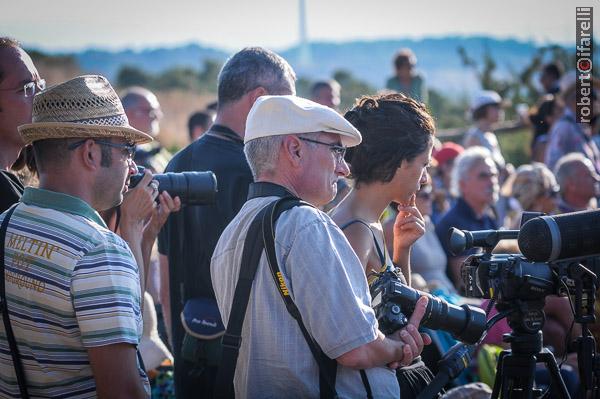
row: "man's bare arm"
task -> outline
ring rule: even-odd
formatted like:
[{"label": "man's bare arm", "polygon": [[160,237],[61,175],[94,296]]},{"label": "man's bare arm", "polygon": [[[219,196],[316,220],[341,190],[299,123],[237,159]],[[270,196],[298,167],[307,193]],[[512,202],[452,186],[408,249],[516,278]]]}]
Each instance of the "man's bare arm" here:
[{"label": "man's bare arm", "polygon": [[98,398],[103,399],[147,399],[148,397],[138,370],[136,349],[134,345],[123,343],[90,348],[87,349],[91,367],[96,383]]}]

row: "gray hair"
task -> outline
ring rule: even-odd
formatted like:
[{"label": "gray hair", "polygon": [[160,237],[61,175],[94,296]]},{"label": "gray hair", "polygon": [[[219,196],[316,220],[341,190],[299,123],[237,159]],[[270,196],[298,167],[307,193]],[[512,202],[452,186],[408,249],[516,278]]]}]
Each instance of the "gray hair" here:
[{"label": "gray hair", "polygon": [[[244,152],[255,181],[259,178],[272,173],[276,170],[281,146],[284,140],[288,135],[279,135],[275,136],[261,137],[248,141],[244,146]],[[309,133],[295,134],[295,136],[315,139],[321,132],[314,133]],[[310,142],[305,142],[305,145],[314,146],[318,145]]]},{"label": "gray hair", "polygon": [[573,152],[565,155],[560,158],[557,162],[554,169],[554,173],[556,177],[557,182],[562,192],[568,180],[572,178],[576,171],[579,164],[588,167],[592,166],[591,161],[581,153],[577,152]]},{"label": "gray hair", "polygon": [[460,188],[460,182],[468,176],[468,171],[474,167],[478,162],[485,162],[486,159],[493,159],[491,153],[487,148],[479,146],[474,146],[468,148],[459,155],[455,160],[451,175],[450,191],[451,195],[458,197],[462,195]]},{"label": "gray hair", "polygon": [[218,103],[221,105],[238,100],[247,93],[259,87],[264,87],[270,95],[283,95],[294,94],[294,84],[296,76],[293,70],[286,60],[272,51],[258,47],[252,47],[243,49],[228,59],[218,75]]}]

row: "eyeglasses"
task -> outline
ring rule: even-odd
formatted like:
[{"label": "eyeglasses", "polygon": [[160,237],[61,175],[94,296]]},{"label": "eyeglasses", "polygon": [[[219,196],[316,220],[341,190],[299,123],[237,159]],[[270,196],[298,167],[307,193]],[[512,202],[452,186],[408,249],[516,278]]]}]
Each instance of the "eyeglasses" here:
[{"label": "eyeglasses", "polygon": [[[109,141],[105,141],[100,139],[92,139],[96,144],[104,145],[109,147],[118,148],[124,150],[126,154],[128,159],[132,159],[136,151],[136,145],[127,143],[114,143]],[[72,150],[80,146],[89,139],[85,139],[76,142],[72,144],[67,148],[70,150]]]},{"label": "eyeglasses", "polygon": [[159,108],[137,108],[133,110],[133,112],[139,115],[147,116],[153,119],[161,119],[164,115],[161,109]]},{"label": "eyeglasses", "polygon": [[40,92],[46,89],[46,82],[43,78],[38,80],[29,82],[24,85],[24,86],[16,88],[4,89],[0,89],[0,91],[12,91],[23,92],[25,97],[32,97],[37,93],[35,92]]},{"label": "eyeglasses", "polygon": [[336,162],[340,163],[343,161],[347,148],[343,146],[331,143],[328,143],[310,139],[301,137],[299,137],[300,140],[317,144],[328,146],[330,150],[334,155],[336,160]]}]

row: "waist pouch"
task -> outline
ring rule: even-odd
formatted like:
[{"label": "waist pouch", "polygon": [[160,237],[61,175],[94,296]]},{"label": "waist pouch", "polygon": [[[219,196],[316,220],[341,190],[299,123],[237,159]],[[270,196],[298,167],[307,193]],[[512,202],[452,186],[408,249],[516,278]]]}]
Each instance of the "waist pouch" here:
[{"label": "waist pouch", "polygon": [[181,321],[185,331],[181,352],[182,358],[187,361],[195,364],[198,368],[203,369],[206,367],[215,367],[219,365],[221,354],[221,339],[225,332],[225,328],[222,322],[218,307],[215,299],[211,298],[200,297],[187,300],[181,315]]}]

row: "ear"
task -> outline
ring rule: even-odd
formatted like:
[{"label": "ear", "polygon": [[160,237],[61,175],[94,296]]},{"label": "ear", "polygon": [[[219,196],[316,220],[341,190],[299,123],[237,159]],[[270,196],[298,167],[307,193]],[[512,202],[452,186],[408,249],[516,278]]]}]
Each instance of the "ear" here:
[{"label": "ear", "polygon": [[293,135],[289,135],[285,137],[282,145],[283,147],[283,155],[288,162],[294,167],[299,167],[305,154],[304,148],[301,144],[299,139]]},{"label": "ear", "polygon": [[264,87],[260,86],[256,88],[247,93],[247,97],[249,102],[250,107],[253,107],[252,106],[257,99],[262,96],[267,95],[269,94],[267,90]]},{"label": "ear", "polygon": [[95,170],[101,167],[100,163],[101,161],[101,151],[100,146],[96,145],[92,139],[88,139],[84,144],[80,146],[79,150],[76,152],[78,159],[83,167],[87,169]]}]

